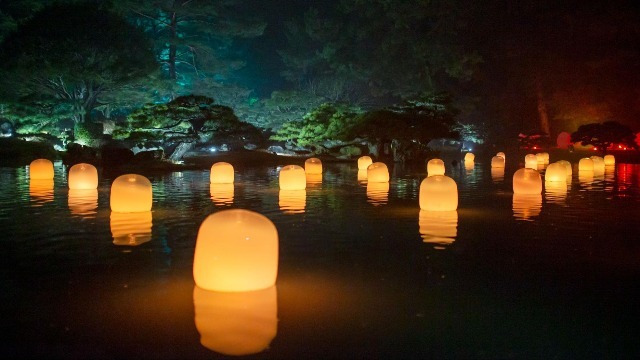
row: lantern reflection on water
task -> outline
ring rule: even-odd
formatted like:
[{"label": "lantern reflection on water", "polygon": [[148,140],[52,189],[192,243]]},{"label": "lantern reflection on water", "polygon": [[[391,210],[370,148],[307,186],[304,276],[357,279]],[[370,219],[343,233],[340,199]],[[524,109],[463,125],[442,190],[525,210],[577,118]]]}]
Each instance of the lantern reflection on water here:
[{"label": "lantern reflection on water", "polygon": [[385,163],[380,162],[376,162],[368,166],[367,171],[367,180],[369,183],[374,182],[388,182],[390,177],[389,176],[389,172],[387,167]]},{"label": "lantern reflection on water", "polygon": [[69,189],[68,196],[68,206],[72,215],[86,216],[94,215],[98,212],[96,210],[98,206],[98,193],[97,189]]},{"label": "lantern reflection on water", "polygon": [[563,203],[566,199],[568,188],[567,181],[553,181],[551,182],[545,182],[545,198],[546,202],[551,203]]},{"label": "lantern reflection on water", "polygon": [[367,200],[370,203],[374,205],[385,205],[388,201],[388,197],[390,185],[389,182],[368,182],[366,190]]},{"label": "lantern reflection on water", "polygon": [[111,210],[115,212],[142,212],[151,211],[152,205],[152,186],[150,181],[144,176],[136,174],[126,174],[118,177],[114,180],[111,186],[110,203]]},{"label": "lantern reflection on water", "polygon": [[542,190],[542,180],[540,175],[538,171],[533,169],[527,168],[521,168],[514,173],[513,178],[513,189],[514,193],[523,194],[541,194]]},{"label": "lantern reflection on water", "polygon": [[235,179],[234,168],[230,163],[224,162],[218,162],[213,164],[210,170],[210,183],[215,184],[223,184],[234,183]]},{"label": "lantern reflection on water", "polygon": [[80,163],[72,166],[69,171],[68,178],[68,185],[69,189],[97,189],[98,183],[98,173],[96,167],[90,164],[84,163]]},{"label": "lantern reflection on water", "polygon": [[279,207],[282,212],[291,214],[296,213],[304,213],[306,205],[306,190],[279,190]]},{"label": "lantern reflection on water", "polygon": [[497,182],[502,181],[504,180],[505,168],[503,167],[495,167],[497,168],[492,167],[491,169],[491,173],[492,181]]},{"label": "lantern reflection on water", "polygon": [[307,173],[306,175],[306,179],[307,185],[317,185],[322,184],[323,176],[320,172],[320,174],[311,174]]},{"label": "lantern reflection on water", "polygon": [[210,183],[210,195],[212,200],[214,204],[219,205],[229,205],[233,204],[235,187],[234,183]]},{"label": "lantern reflection on water", "polygon": [[530,194],[514,193],[512,205],[513,215],[516,220],[521,220],[532,221],[531,218],[539,215],[541,211],[542,203],[542,194]]},{"label": "lantern reflection on water", "polygon": [[323,170],[323,168],[321,160],[317,158],[310,158],[305,161],[304,166],[304,167],[306,174],[322,174]]},{"label": "lantern reflection on water", "polygon": [[222,354],[235,356],[255,354],[267,349],[277,334],[277,291],[275,285],[261,290],[242,292],[226,292],[208,291],[195,285],[193,294],[195,321],[195,325],[200,337],[201,344],[208,349]]},{"label": "lantern reflection on water", "polygon": [[281,190],[304,190],[306,187],[306,175],[305,171],[301,166],[295,165],[288,165],[281,168],[279,172],[279,185]]},{"label": "lantern reflection on water", "polygon": [[193,264],[193,274],[196,285],[201,288],[214,291],[250,291],[268,288],[275,284],[278,268],[278,233],[273,222],[263,215],[253,211],[241,209],[232,209],[219,211],[208,216],[201,224],[197,236]]},{"label": "lantern reflection on water", "polygon": [[371,157],[369,156],[362,156],[358,159],[357,163],[359,171],[360,170],[367,170],[368,166],[372,164],[373,162]]},{"label": "lantern reflection on water", "polygon": [[110,227],[113,239],[113,244],[121,246],[138,246],[151,240],[152,234],[152,215],[151,211],[125,213],[112,211],[110,217]]},{"label": "lantern reflection on water", "polygon": [[53,164],[50,160],[46,159],[36,159],[31,162],[29,166],[29,180],[48,180],[54,178],[54,169]]},{"label": "lantern reflection on water", "polygon": [[430,160],[429,160],[427,164],[427,176],[440,175],[444,175],[445,173],[445,166],[443,160],[435,158]]},{"label": "lantern reflection on water", "polygon": [[449,245],[454,242],[457,235],[458,213],[456,210],[448,211],[434,211],[420,210],[419,215],[419,232],[424,242],[436,245],[438,249],[442,249],[444,246]]},{"label": "lantern reflection on water", "polygon": [[54,200],[54,179],[31,179],[29,182],[29,192],[31,200],[34,201],[34,205],[38,206],[43,204]]},{"label": "lantern reflection on water", "polygon": [[421,209],[432,211],[452,211],[457,209],[458,203],[458,193],[456,181],[445,175],[437,175],[435,176],[427,177],[420,183],[419,198],[419,205]]}]

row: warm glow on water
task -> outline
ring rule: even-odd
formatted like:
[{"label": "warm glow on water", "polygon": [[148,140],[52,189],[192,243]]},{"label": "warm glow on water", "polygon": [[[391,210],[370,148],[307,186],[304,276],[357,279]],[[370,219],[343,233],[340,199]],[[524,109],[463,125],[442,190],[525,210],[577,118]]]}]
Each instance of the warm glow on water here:
[{"label": "warm glow on water", "polygon": [[[323,163],[322,180],[296,194],[279,190],[278,167],[235,168],[234,186],[211,186],[208,169],[149,176],[154,191],[152,212],[124,217],[114,216],[109,207],[109,187],[113,179],[101,175],[97,191],[83,194],[68,191],[63,169],[56,166],[54,183],[30,183],[26,168],[0,168],[0,244],[3,256],[0,268],[4,326],[12,335],[3,342],[3,353],[20,358],[78,357],[83,358],[215,358],[224,354],[258,353],[259,358],[589,358],[596,354],[616,359],[640,356],[637,296],[640,290],[640,165],[619,163],[601,175],[574,173],[569,183],[547,188],[533,198],[514,196],[512,178],[518,168],[507,162],[503,173],[492,172],[489,159],[477,154],[473,169],[447,162],[446,174],[457,182],[459,199],[457,211],[445,214],[421,213],[418,201],[420,184],[427,174],[425,166],[408,169],[389,166],[390,182],[376,187],[360,177],[356,164]],[[222,296],[194,291],[192,272],[195,241],[200,224],[209,214],[226,209],[249,209],[263,214],[274,223],[280,236],[277,285],[267,298]],[[238,311],[237,304],[253,305],[250,312]]]}]

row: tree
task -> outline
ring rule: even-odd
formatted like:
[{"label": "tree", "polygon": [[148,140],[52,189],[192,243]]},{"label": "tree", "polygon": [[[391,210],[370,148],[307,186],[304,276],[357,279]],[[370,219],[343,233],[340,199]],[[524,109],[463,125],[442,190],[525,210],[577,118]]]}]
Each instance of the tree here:
[{"label": "tree", "polygon": [[582,146],[592,145],[604,154],[612,144],[617,143],[631,148],[638,149],[638,145],[635,141],[636,135],[629,127],[618,122],[609,120],[602,123],[593,123],[581,125],[576,132],[571,133],[571,140],[574,144],[580,142]]}]

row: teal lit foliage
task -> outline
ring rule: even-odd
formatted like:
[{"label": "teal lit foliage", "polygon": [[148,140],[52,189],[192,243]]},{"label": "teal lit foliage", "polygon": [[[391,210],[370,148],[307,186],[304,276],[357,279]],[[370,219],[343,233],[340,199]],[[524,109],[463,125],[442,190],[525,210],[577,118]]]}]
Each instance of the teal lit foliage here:
[{"label": "teal lit foliage", "polygon": [[74,138],[74,142],[85,145],[89,146],[93,145],[94,141],[98,139],[102,136],[102,124],[93,122],[85,122],[83,123],[76,123],[74,126],[74,130],[73,134]]},{"label": "teal lit foliage", "polygon": [[635,141],[635,134],[629,127],[618,122],[609,120],[602,123],[593,123],[581,125],[576,132],[571,133],[571,141],[574,143],[581,143],[582,146],[592,145],[604,153],[605,153],[611,144],[620,144],[630,148],[638,149],[638,145]]}]

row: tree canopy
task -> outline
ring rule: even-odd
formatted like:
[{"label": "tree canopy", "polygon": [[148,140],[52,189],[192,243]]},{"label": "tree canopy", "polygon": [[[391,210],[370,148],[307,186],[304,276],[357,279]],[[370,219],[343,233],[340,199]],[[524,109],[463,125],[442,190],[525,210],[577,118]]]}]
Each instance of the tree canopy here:
[{"label": "tree canopy", "polygon": [[576,132],[571,133],[571,141],[575,143],[581,143],[582,146],[592,145],[604,153],[605,153],[611,144],[620,144],[630,148],[638,149],[638,145],[635,141],[636,134],[627,126],[623,125],[616,121],[609,120],[602,123],[593,123],[581,125]]}]

